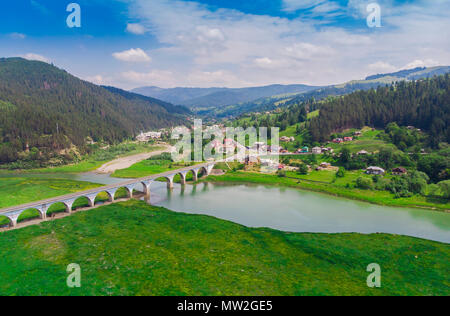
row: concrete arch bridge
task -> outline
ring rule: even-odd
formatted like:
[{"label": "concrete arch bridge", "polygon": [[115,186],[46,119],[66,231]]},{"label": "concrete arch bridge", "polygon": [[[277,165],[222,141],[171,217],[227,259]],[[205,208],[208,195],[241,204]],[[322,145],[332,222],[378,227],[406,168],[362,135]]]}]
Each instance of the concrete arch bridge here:
[{"label": "concrete arch bridge", "polygon": [[158,179],[163,178],[167,181],[168,190],[173,189],[175,176],[180,175],[181,181],[181,185],[185,185],[188,174],[192,173],[194,181],[197,181],[200,173],[209,176],[216,163],[204,163],[159,174],[137,179],[130,180],[122,183],[100,187],[86,191],[82,191],[71,194],[31,203],[0,209],[0,215],[9,218],[9,227],[16,227],[19,218],[25,211],[32,210],[37,210],[41,220],[46,220],[49,208],[56,204],[64,204],[67,213],[73,213],[72,208],[76,200],[83,198],[87,200],[90,207],[94,207],[97,196],[101,193],[106,193],[108,197],[109,202],[114,202],[116,192],[120,189],[125,189],[127,193],[127,198],[133,198],[133,192],[136,186],[142,185],[146,199],[150,197],[151,188],[151,184]]}]

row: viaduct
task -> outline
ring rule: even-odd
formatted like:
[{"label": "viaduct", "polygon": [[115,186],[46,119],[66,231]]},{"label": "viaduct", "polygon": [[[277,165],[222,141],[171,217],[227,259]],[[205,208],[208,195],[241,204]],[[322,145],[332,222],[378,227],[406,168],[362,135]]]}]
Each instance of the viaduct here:
[{"label": "viaduct", "polygon": [[72,208],[75,201],[81,198],[87,199],[90,207],[94,207],[96,198],[101,192],[106,192],[108,196],[109,202],[114,202],[114,198],[117,191],[122,188],[126,188],[128,198],[132,198],[135,187],[141,185],[146,198],[150,199],[150,188],[152,183],[158,179],[163,178],[167,181],[167,185],[169,190],[173,189],[175,176],[180,174],[181,180],[181,185],[186,185],[186,178],[189,173],[193,173],[193,180],[197,182],[200,171],[208,177],[214,167],[215,163],[205,163],[167,172],[116,184],[79,192],[58,197],[36,202],[0,209],[0,216],[4,216],[10,220],[9,227],[16,227],[18,219],[22,213],[28,210],[33,209],[37,210],[41,219],[44,220],[47,218],[47,212],[51,206],[57,203],[63,203],[66,208],[66,212],[71,213],[73,212]]}]

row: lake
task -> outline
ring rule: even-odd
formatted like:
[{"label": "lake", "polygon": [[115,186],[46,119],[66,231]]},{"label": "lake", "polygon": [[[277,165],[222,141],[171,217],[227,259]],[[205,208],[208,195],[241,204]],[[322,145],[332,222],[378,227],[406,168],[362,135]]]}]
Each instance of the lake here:
[{"label": "lake", "polygon": [[208,215],[237,223],[250,227],[267,227],[279,230],[293,232],[308,232],[335,233],[354,232],[367,234],[372,233],[384,233],[404,235],[450,243],[450,214],[427,210],[387,207],[334,197],[323,194],[287,188],[282,188],[259,185],[233,185],[204,183],[196,185],[187,185],[184,189],[177,185],[172,192],[168,192],[164,184],[155,184],[152,188],[151,204],[175,211],[196,214]]},{"label": "lake", "polygon": [[[299,232],[341,233],[345,232],[370,233],[384,233],[404,235],[450,243],[450,214],[428,210],[386,207],[335,197],[323,194],[293,189],[250,184],[246,185],[204,183],[196,185],[187,185],[183,188],[175,183],[174,191],[168,192],[165,183],[153,183],[151,189],[151,204],[164,207],[174,211],[187,213],[208,215],[241,224],[250,227],[266,227],[284,231]],[[18,174],[19,177],[60,178],[82,181],[86,181],[108,185],[126,181],[126,179],[113,178],[108,175],[91,173],[80,174]],[[5,177],[14,177],[14,175],[2,176]]]}]

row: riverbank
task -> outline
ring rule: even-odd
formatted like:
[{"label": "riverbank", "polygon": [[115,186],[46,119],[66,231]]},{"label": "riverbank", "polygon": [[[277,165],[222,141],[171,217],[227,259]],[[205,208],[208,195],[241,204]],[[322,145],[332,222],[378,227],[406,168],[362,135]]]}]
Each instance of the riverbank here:
[{"label": "riverbank", "polygon": [[40,174],[63,173],[77,174],[78,173],[92,172],[113,161],[117,160],[121,161],[121,159],[129,157],[144,155],[144,160],[146,154],[150,154],[156,151],[165,151],[169,146],[129,143],[131,144],[126,143],[117,145],[85,157],[80,161],[76,163],[54,167],[31,169],[18,169],[14,170],[0,169],[0,175]]},{"label": "riverbank", "polygon": [[205,181],[229,183],[244,183],[265,184],[275,186],[282,186],[313,191],[328,194],[339,197],[362,201],[374,204],[397,207],[403,207],[427,209],[439,211],[450,212],[450,201],[444,199],[440,200],[435,199],[431,201],[422,196],[415,196],[408,198],[397,198],[392,194],[386,191],[365,190],[354,188],[348,188],[344,185],[308,180],[305,179],[300,176],[294,176],[294,173],[290,174],[289,177],[278,177],[277,175],[252,172],[236,171],[228,171],[224,176],[211,176],[200,181]]},{"label": "riverbank", "polygon": [[[105,206],[58,220],[46,222],[18,230],[0,233],[0,271],[1,276],[0,295],[449,295],[450,277],[447,272],[449,268],[450,245],[408,237],[381,234],[368,235],[352,234],[320,234],[286,233],[269,229],[250,228],[212,217],[177,213],[161,208],[149,206],[143,202],[133,200]],[[78,263],[82,270],[82,287],[73,289],[64,286],[67,277],[66,268],[69,263]],[[372,263],[378,263],[382,270],[382,287],[378,289],[368,288],[366,284],[368,273],[365,268]]]},{"label": "riverbank", "polygon": [[170,146],[162,146],[161,145],[162,149],[130,156],[122,157],[118,158],[103,165],[94,172],[102,174],[111,174],[118,170],[125,169],[130,167],[135,164],[152,157],[160,155],[164,153],[170,153],[174,147]]}]

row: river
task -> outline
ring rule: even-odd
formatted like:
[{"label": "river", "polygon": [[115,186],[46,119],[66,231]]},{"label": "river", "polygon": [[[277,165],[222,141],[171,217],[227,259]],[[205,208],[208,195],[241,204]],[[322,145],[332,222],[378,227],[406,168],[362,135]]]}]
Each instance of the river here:
[{"label": "river", "polygon": [[[385,233],[403,235],[450,243],[450,214],[429,210],[387,207],[334,197],[323,194],[287,188],[283,188],[260,185],[242,185],[203,183],[195,185],[187,185],[183,188],[177,184],[172,192],[168,192],[165,183],[153,183],[151,190],[151,204],[164,207],[174,211],[187,213],[208,215],[241,224],[250,227],[266,227],[289,232],[306,232],[335,233],[354,232],[367,234],[372,233]],[[54,174],[24,175],[28,177],[61,178],[105,184],[113,184],[127,180],[112,178],[105,174],[86,173],[77,175],[69,174]]]}]

